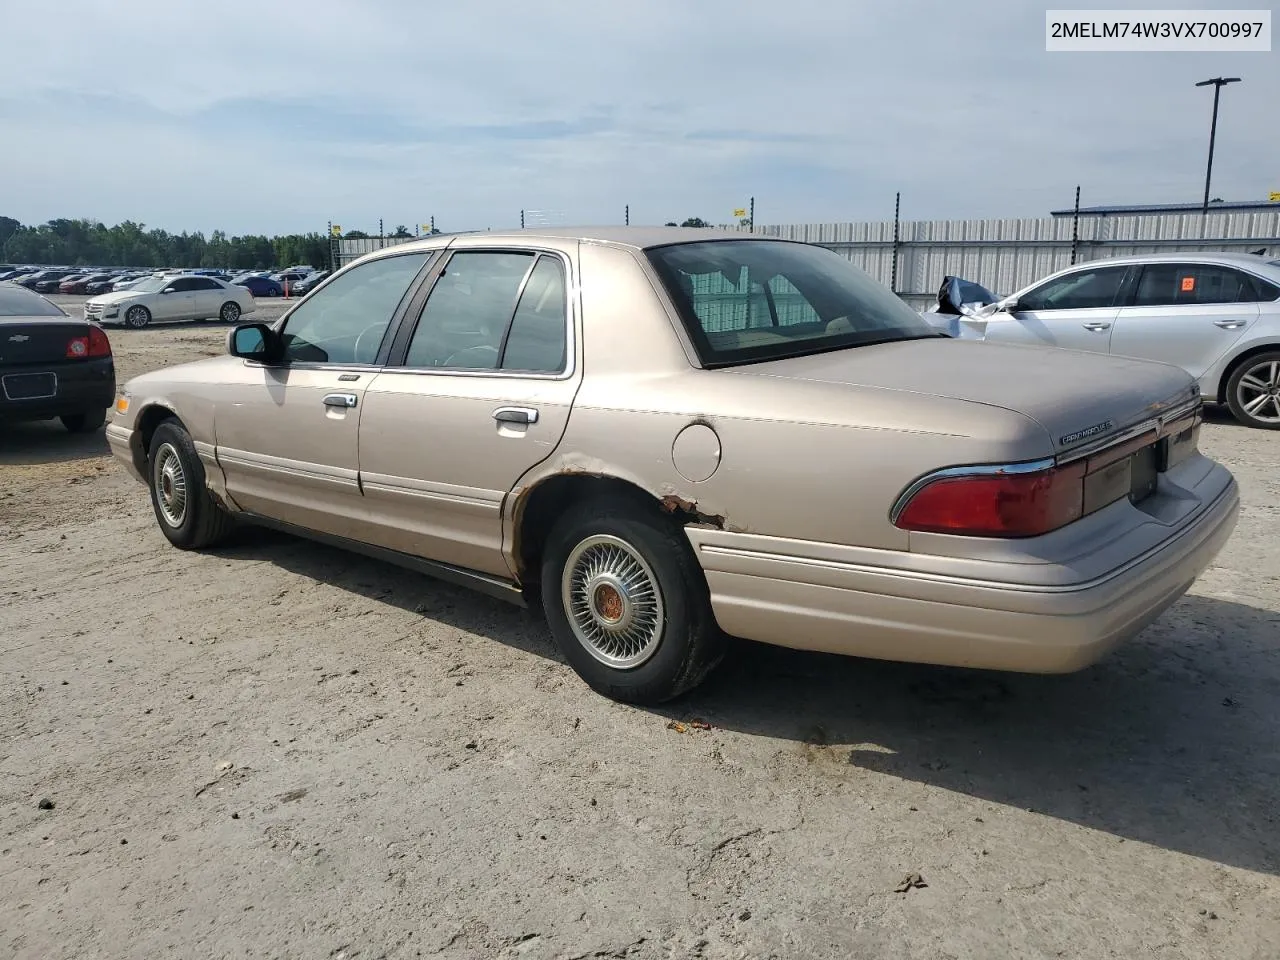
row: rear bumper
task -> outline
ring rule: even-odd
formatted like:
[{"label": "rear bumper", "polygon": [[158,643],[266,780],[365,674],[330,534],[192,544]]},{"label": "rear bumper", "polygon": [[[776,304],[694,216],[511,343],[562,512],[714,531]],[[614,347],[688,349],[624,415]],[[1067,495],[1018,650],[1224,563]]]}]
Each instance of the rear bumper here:
[{"label": "rear bumper", "polygon": [[1002,583],[835,559],[831,546],[797,555],[798,542],[694,528],[686,528],[707,576],[715,616],[722,629],[733,635],[781,646],[880,659],[1034,673],[1063,673],[1085,668],[1146,627],[1186,592],[1197,577],[1210,565],[1232,533],[1239,514],[1239,495],[1234,479],[1196,517],[1157,546],[1107,574],[1085,582],[1057,584]]},{"label": "rear bumper", "polygon": [[[0,366],[0,421],[25,421],[42,420],[94,411],[111,407],[115,397],[115,380],[113,359],[104,358],[15,367]],[[56,393],[50,397],[10,400],[3,387],[3,377],[45,372],[56,374]]]}]

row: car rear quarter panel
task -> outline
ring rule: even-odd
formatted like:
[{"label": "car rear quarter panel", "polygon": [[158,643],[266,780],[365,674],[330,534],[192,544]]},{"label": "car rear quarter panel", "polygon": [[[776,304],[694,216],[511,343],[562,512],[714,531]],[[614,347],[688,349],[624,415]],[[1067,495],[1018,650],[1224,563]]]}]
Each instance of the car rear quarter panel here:
[{"label": "car rear quarter panel", "polygon": [[[726,530],[776,537],[903,550],[909,535],[889,523],[888,512],[899,493],[916,478],[940,466],[1040,458],[1052,453],[1050,436],[1029,418],[998,408],[921,395],[807,381],[778,381],[764,388],[759,379],[694,367],[671,306],[635,252],[583,243],[581,254],[582,352],[584,375],[564,436],[554,455],[523,477],[507,507],[513,523],[519,497],[550,476],[569,474],[616,477],[642,488],[671,508],[693,513]],[[719,439],[720,465],[705,481],[682,476],[673,460],[673,446],[681,431],[697,423],[711,428]]]}]

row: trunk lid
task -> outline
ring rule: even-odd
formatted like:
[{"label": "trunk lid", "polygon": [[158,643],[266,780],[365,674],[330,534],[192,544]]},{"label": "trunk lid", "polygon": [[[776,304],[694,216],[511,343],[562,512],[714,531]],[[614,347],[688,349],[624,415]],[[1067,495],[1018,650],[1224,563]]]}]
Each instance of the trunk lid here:
[{"label": "trunk lid", "polygon": [[5,367],[58,362],[65,360],[68,343],[76,337],[85,337],[88,333],[88,322],[67,317],[0,317],[0,365]]},{"label": "trunk lid", "polygon": [[1034,419],[1050,434],[1055,453],[1067,453],[1194,403],[1200,394],[1193,378],[1180,368],[1160,363],[1054,348],[938,338],[887,343],[740,366],[733,373],[814,381],[916,393],[1003,408]]}]

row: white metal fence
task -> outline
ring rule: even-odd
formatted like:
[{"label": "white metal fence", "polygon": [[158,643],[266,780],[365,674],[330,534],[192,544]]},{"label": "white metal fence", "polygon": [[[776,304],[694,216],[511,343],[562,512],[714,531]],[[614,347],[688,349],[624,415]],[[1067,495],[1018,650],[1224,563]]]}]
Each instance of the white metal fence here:
[{"label": "white metal fence", "polygon": [[[1261,251],[1280,258],[1280,211],[1108,216],[1080,215],[1075,240],[1072,217],[972,220],[899,221],[898,241],[894,241],[894,221],[773,225],[758,225],[754,233],[809,242],[835,250],[882,282],[893,287],[908,303],[921,308],[931,302],[944,275],[958,275],[981,284],[1001,295],[1011,293],[1072,262],[1073,249],[1076,262],[1134,254],[1180,251]],[[415,238],[371,237],[333,240],[333,259],[339,267],[364,254]]]},{"label": "white metal fence", "polygon": [[893,221],[756,226],[754,233],[815,243],[841,253],[881,282],[893,285],[900,296],[917,307],[931,302],[944,275],[957,275],[980,283],[1000,295],[1011,293],[1056,270],[1071,265],[1073,247],[1076,262],[1127,255],[1180,251],[1260,251],[1280,258],[1280,211],[1230,213],[1139,215],[1102,217],[1081,215],[1074,243],[1072,217],[976,220],[900,221],[896,245]]}]

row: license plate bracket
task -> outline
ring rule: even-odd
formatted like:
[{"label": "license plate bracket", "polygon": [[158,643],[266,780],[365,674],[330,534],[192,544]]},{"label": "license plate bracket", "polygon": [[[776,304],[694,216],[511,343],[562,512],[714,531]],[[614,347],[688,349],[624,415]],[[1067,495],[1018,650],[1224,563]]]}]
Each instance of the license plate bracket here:
[{"label": "license plate bracket", "polygon": [[1167,439],[1161,440],[1135,452],[1130,459],[1131,480],[1129,497],[1132,503],[1140,503],[1155,492],[1158,480],[1159,468],[1164,457]]},{"label": "license plate bracket", "polygon": [[52,372],[42,372],[40,373],[11,374],[0,377],[0,382],[5,398],[12,401],[46,399],[57,396],[57,375]]}]

